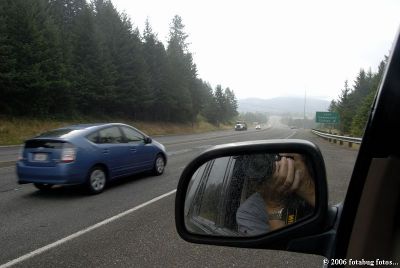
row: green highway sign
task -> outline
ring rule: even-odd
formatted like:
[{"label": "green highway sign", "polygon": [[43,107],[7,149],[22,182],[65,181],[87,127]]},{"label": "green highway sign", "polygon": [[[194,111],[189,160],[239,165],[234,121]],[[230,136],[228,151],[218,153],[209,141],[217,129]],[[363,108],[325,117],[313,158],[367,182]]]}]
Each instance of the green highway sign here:
[{"label": "green highway sign", "polygon": [[316,112],[316,123],[332,123],[330,124],[336,123],[334,124],[339,123],[339,114],[335,112]]}]

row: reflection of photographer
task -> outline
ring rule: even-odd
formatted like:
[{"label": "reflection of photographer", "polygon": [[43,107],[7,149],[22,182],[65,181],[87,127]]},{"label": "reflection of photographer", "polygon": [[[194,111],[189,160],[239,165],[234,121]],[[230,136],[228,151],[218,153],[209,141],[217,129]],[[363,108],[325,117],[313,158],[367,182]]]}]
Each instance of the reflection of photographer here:
[{"label": "reflection of photographer", "polygon": [[315,204],[315,188],[311,170],[308,166],[306,160],[302,155],[296,154],[282,154],[278,155],[262,154],[245,156],[241,159],[242,163],[242,172],[248,179],[256,184],[256,191],[239,206],[236,216],[239,231],[247,235],[254,235],[266,233],[294,222],[298,219],[305,216],[311,212]]}]

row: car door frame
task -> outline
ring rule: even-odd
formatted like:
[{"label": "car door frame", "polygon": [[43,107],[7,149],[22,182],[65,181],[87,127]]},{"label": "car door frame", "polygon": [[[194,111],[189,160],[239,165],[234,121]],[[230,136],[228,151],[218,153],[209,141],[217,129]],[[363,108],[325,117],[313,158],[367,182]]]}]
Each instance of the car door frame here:
[{"label": "car door frame", "polygon": [[[110,175],[110,179],[118,178],[119,177],[126,176],[129,172],[129,163],[127,159],[128,152],[126,143],[122,142],[123,143],[98,143],[97,145],[100,151],[101,155],[101,159],[107,166],[109,170]],[[122,139],[125,139],[122,132],[118,125],[109,125],[104,127],[103,127],[96,130],[98,134],[100,140],[100,132],[106,129],[114,127],[118,129]],[[117,151],[118,151],[117,156],[111,155]],[[122,155],[121,160],[120,158],[116,159],[116,157]]]},{"label": "car door frame", "polygon": [[[131,159],[129,164],[131,169],[129,169],[131,174],[145,171],[150,169],[153,167],[155,155],[154,150],[151,144],[146,143],[146,139],[147,135],[137,129],[127,125],[119,125],[120,130],[124,138],[130,158]],[[141,142],[135,143],[129,143],[123,128],[129,129],[141,135]]]}]

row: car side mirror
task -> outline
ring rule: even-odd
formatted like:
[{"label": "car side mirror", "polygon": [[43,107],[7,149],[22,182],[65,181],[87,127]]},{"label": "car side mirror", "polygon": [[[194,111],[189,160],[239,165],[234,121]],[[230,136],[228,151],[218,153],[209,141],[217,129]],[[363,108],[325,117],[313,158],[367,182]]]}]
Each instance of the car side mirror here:
[{"label": "car side mirror", "polygon": [[241,247],[284,249],[290,248],[294,251],[304,252],[305,250],[296,246],[295,240],[321,232],[326,228],[327,222],[328,201],[325,165],[322,156],[318,147],[310,142],[302,140],[269,140],[229,144],[216,146],[206,151],[189,163],[183,171],[177,188],[175,208],[176,227],[180,236],[187,241],[197,243]]},{"label": "car side mirror", "polygon": [[144,139],[144,143],[147,144],[148,144],[152,143],[152,139],[151,138],[146,136]]}]

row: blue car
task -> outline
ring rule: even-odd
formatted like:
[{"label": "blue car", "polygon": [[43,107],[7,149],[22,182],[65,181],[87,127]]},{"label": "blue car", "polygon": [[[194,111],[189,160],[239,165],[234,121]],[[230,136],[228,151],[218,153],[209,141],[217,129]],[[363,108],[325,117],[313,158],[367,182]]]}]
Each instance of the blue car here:
[{"label": "blue car", "polygon": [[96,194],[103,191],[108,181],[121,177],[152,170],[155,175],[161,175],[164,171],[167,161],[167,154],[164,146],[132,126],[118,123],[108,123],[106,124],[88,124],[74,125],[49,131],[26,141],[16,169],[19,184],[32,183],[39,189],[44,190],[49,189],[54,185],[85,184],[90,192]]}]

